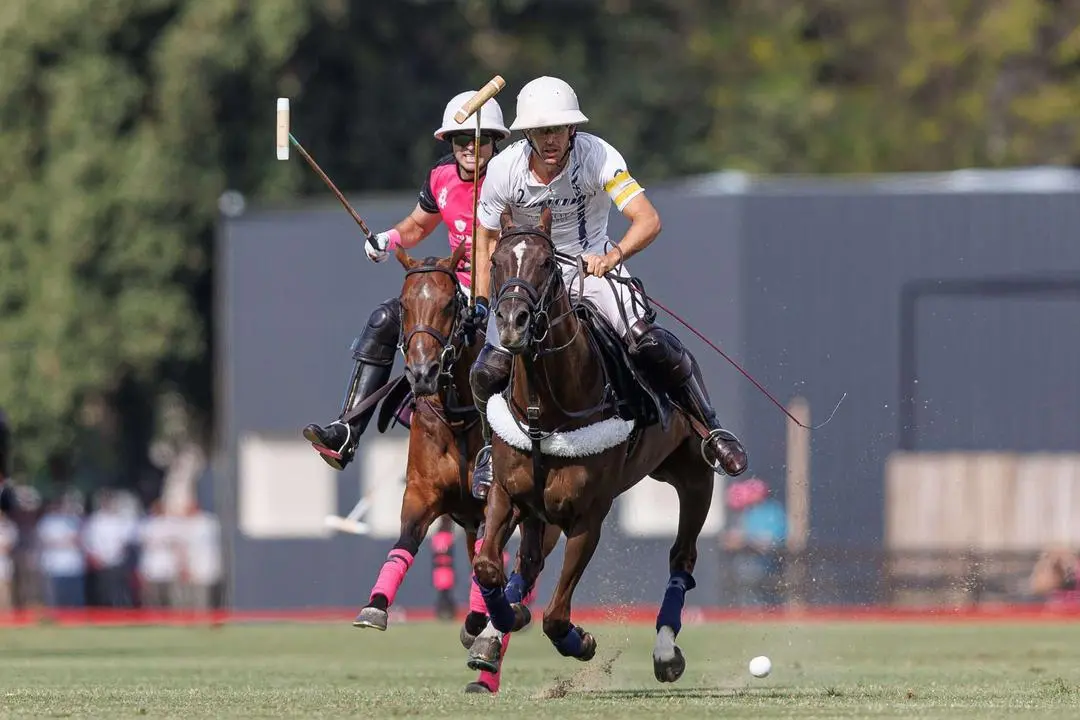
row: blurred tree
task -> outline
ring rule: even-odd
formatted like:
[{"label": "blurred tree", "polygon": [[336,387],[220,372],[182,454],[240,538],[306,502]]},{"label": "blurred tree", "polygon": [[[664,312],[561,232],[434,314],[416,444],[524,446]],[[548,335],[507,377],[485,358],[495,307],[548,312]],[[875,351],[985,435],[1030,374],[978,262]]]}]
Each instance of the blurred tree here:
[{"label": "blurred tree", "polygon": [[0,173],[0,398],[18,435],[16,468],[41,469],[51,455],[72,454],[132,483],[144,470],[163,399],[178,393],[188,402],[194,438],[208,442],[212,381],[212,237],[220,193],[235,188],[255,202],[281,201],[300,193],[328,197],[318,178],[300,162],[278,163],[272,154],[274,97],[293,98],[293,131],[341,187],[354,191],[414,189],[439,148],[431,136],[447,99],[500,73],[509,83],[499,100],[511,120],[517,92],[526,81],[541,74],[559,75],[576,87],[593,129],[617,146],[645,185],[673,176],[731,168],[762,172],[865,172],[1076,162],[1080,148],[1073,111],[1080,100],[1080,4],[1051,0],[898,0],[886,3],[841,0],[404,0],[387,4],[362,0],[105,0],[59,3],[7,0],[0,9],[0,133],[6,150]]}]

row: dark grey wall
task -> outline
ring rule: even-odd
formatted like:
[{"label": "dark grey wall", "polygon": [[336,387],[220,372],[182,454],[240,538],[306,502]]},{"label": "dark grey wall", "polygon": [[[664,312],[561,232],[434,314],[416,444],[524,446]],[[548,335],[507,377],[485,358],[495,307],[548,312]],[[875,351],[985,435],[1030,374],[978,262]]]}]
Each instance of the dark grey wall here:
[{"label": "dark grey wall", "polygon": [[[897,444],[900,286],[911,279],[1080,270],[1080,247],[1073,239],[1080,215],[1076,194],[917,194],[779,183],[725,196],[677,186],[650,191],[664,219],[664,233],[653,247],[629,263],[649,291],[718,344],[786,404],[795,395],[807,396],[819,423],[845,391],[848,395],[832,423],[813,433],[812,535],[815,542],[871,549],[882,541],[883,462]],[[346,213],[332,204],[295,210],[256,210],[222,223],[220,249],[221,450],[217,464],[219,509],[227,523],[235,521],[235,441],[243,429],[298,434],[305,423],[335,417],[350,364],[348,346],[374,304],[398,292],[403,274],[393,260],[377,267],[365,259],[359,233]],[[1077,308],[1064,301],[937,299],[923,302],[919,316],[918,448],[1076,449],[1080,394],[1072,360],[1077,354]],[[340,536],[327,540],[254,541],[234,532],[232,601],[238,606],[356,605],[363,600],[392,541]],[[724,422],[738,433],[749,449],[753,471],[783,490],[785,417],[734,369],[661,311],[660,318],[696,352]],[[580,590],[580,603],[658,601],[663,588],[669,540],[626,539],[610,517],[604,537]],[[355,206],[374,230],[387,227],[412,209],[412,194],[360,199]],[[712,603],[722,596],[714,538],[705,538],[700,549],[699,586],[690,602]],[[430,604],[429,558],[424,552],[398,599],[403,605]],[[873,591],[872,572],[864,568],[851,570],[848,595],[827,601],[868,599]],[[345,472],[339,482],[341,514],[358,498],[357,473]],[[416,254],[445,254],[445,232],[441,229]],[[458,552],[459,598],[468,590],[464,553]],[[545,572],[540,591],[547,597],[562,551]],[[613,214],[612,235],[618,237],[626,222]]]},{"label": "dark grey wall", "polygon": [[[743,215],[744,271],[743,319],[747,361],[762,372],[761,380],[787,396],[799,392],[809,398],[818,423],[845,391],[848,395],[832,423],[813,434],[812,530],[815,542],[860,547],[879,545],[882,535],[883,461],[897,445],[898,425],[899,297],[907,280],[1013,274],[1044,275],[1080,270],[1080,249],[1075,232],[1080,215],[1076,194],[896,195],[813,195],[772,193],[746,196]],[[917,329],[919,369],[916,449],[1076,450],[1080,445],[1075,418],[1080,417],[1080,382],[1074,368],[1079,349],[1078,308],[1067,302],[987,298],[978,300],[932,299],[921,304]],[[775,477],[783,467],[783,418],[763,400],[751,393],[744,408],[759,471]]]}]

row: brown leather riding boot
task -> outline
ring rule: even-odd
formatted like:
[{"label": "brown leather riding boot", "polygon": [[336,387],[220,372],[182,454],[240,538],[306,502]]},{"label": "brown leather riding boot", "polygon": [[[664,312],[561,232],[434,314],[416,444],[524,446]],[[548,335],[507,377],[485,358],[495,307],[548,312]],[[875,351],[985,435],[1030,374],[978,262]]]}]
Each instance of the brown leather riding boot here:
[{"label": "brown leather riding boot", "polygon": [[709,436],[702,442],[702,453],[705,458],[714,468],[719,466],[727,476],[735,477],[745,472],[748,466],[748,455],[738,438],[730,431],[721,426],[711,405],[695,361],[691,377],[682,387],[672,395],[674,399],[694,414],[710,431]]},{"label": "brown leather riding boot", "polygon": [[631,327],[631,356],[641,364],[643,372],[657,387],[709,429],[709,435],[702,443],[702,453],[707,462],[732,477],[742,474],[748,468],[748,455],[736,435],[721,426],[704,385],[699,368],[693,356],[669,330],[640,320]]}]

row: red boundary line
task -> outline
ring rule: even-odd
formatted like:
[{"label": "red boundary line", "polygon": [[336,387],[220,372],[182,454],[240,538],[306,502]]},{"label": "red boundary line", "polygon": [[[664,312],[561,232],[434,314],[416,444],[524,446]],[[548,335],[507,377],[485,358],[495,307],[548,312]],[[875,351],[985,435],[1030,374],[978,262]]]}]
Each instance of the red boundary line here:
[{"label": "red boundary line", "polygon": [[[959,608],[944,607],[924,608],[880,607],[811,607],[803,609],[752,610],[694,607],[685,608],[683,616],[685,624],[777,622],[800,623],[823,622],[908,622],[929,623],[990,622],[1056,622],[1080,620],[1080,604],[1016,605],[988,605]],[[58,610],[42,609],[0,613],[0,627],[19,627],[45,625],[72,626],[178,626],[214,624],[272,622],[351,622],[358,608],[312,608],[279,610],[215,611],[201,615],[186,611],[91,608]],[[606,608],[595,606],[575,608],[574,619],[582,623],[616,622],[632,624],[653,625],[657,610],[655,606],[640,605]],[[432,621],[436,615],[431,608],[392,608],[390,622]]]}]

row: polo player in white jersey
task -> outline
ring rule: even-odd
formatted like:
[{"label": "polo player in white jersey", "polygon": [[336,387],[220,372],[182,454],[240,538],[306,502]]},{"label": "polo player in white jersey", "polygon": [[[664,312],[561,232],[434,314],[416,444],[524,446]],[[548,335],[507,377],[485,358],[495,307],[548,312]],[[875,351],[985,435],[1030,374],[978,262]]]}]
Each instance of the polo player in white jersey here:
[{"label": "polo player in white jersey", "polygon": [[[490,295],[490,254],[499,237],[501,214],[509,208],[514,223],[538,225],[543,206],[552,210],[551,238],[557,250],[584,259],[587,270],[583,291],[622,337],[638,346],[633,355],[647,377],[656,378],[658,386],[711,430],[702,448],[708,462],[733,477],[747,470],[748,456],[736,436],[721,426],[711,404],[695,359],[670,331],[639,318],[626,286],[602,279],[605,273],[615,270],[626,277],[622,262],[647,248],[661,231],[659,214],[628,170],[622,155],[601,137],[577,131],[577,126],[588,122],[570,85],[556,77],[540,77],[526,84],[517,97],[516,117],[509,129],[524,131],[525,137],[491,159],[479,200],[475,257],[477,302],[485,304]],[[494,315],[490,315],[486,344],[472,368],[471,381],[475,402],[484,419],[487,400],[507,387],[513,357],[500,346]],[[473,494],[483,498],[491,484],[490,427],[484,422],[485,447],[478,453],[472,483]],[[609,247],[607,232],[610,202],[632,222],[617,247]],[[579,292],[576,267],[563,268],[565,284],[573,298]],[[632,324],[627,328],[620,305]]]}]

